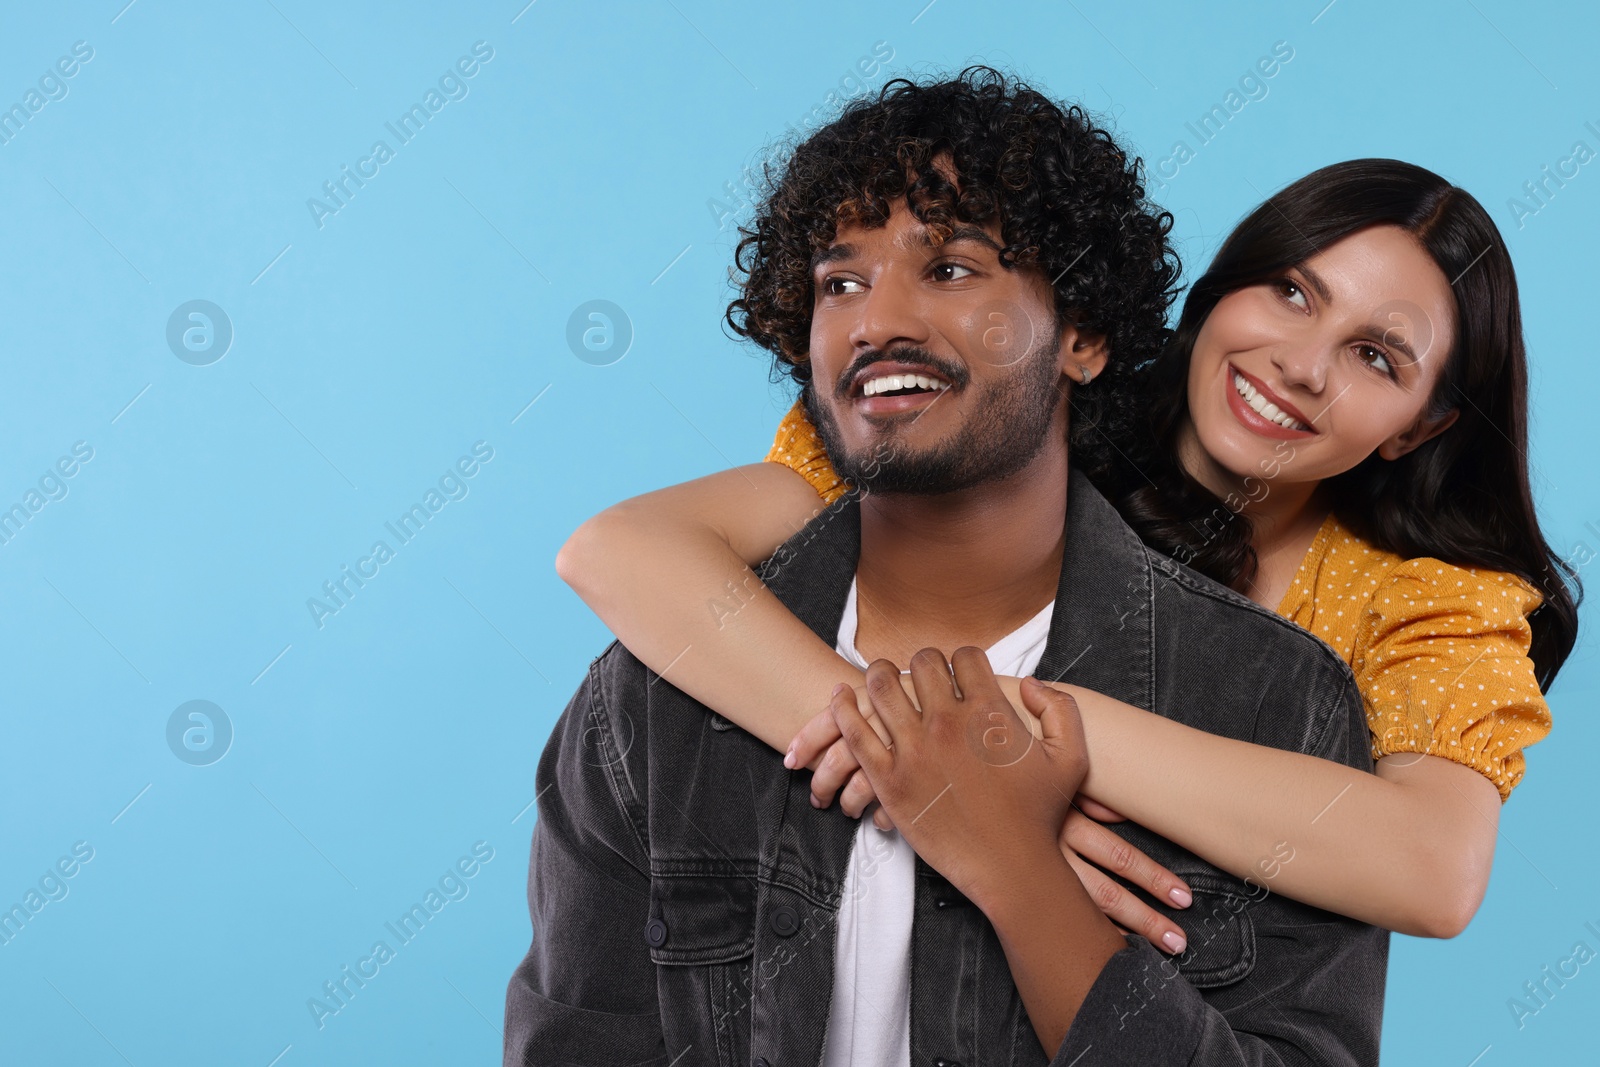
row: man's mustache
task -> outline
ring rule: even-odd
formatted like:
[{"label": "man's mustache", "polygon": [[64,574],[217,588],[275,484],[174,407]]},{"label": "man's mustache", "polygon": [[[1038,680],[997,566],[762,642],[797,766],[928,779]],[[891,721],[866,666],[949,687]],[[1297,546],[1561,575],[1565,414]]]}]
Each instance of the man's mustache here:
[{"label": "man's mustache", "polygon": [[855,381],[871,366],[877,363],[891,361],[925,365],[958,388],[965,386],[971,376],[965,365],[946,359],[920,346],[906,345],[884,350],[874,350],[866,352],[854,360],[838,380],[834,393],[837,400],[847,397]]}]

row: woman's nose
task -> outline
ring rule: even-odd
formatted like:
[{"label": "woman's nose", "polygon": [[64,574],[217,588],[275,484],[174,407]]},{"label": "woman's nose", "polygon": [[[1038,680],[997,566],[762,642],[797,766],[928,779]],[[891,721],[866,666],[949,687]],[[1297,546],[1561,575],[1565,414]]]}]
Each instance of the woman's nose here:
[{"label": "woman's nose", "polygon": [[1315,394],[1322,392],[1326,383],[1328,357],[1322,346],[1307,344],[1282,344],[1274,348],[1271,360],[1278,369],[1284,384],[1301,388]]}]

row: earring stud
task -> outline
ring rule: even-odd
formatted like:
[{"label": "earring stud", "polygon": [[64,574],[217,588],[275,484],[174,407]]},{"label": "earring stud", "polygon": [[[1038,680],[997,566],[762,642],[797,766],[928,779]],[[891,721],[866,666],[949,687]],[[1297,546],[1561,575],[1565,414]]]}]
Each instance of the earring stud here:
[{"label": "earring stud", "polygon": [[1081,381],[1083,385],[1089,385],[1093,374],[1087,365],[1080,365]]}]

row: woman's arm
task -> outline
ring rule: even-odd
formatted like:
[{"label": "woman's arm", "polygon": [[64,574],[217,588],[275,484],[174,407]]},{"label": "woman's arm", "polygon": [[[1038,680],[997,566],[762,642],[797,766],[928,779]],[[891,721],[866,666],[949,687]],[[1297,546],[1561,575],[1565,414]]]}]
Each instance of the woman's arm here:
[{"label": "woman's arm", "polygon": [[822,510],[823,502],[807,481],[785,465],[765,462],[734,468],[623,501],[584,522],[559,551],[556,563],[558,573],[641,662],[701,703],[717,711],[780,752],[804,723],[826,706],[836,683],[862,687],[865,673],[840,656],[773,596],[751,570]]},{"label": "woman's arm", "polygon": [[[1414,936],[1451,937],[1462,931],[1482,901],[1492,861],[1500,804],[1495,786],[1475,770],[1434,756],[1385,756],[1374,775],[1318,758],[1211,735],[1087,690],[1072,689],[1082,710],[1092,767],[1083,792],[1239,877],[1250,877],[1291,898]],[[804,478],[778,463],[756,463],[642,495],[608,509],[583,524],[557,554],[557,570],[642,663],[779,751],[819,712],[833,727],[826,710],[834,684],[864,685],[864,673],[834,652],[765,589],[748,565],[765,559],[820,510],[821,500]],[[829,784],[824,764],[813,789],[828,802],[846,775]],[[814,751],[798,751],[796,766],[810,766],[836,733]],[[872,794],[855,806],[848,791],[844,810],[858,815]],[[1003,682],[1016,707],[1022,707],[1014,679]],[[1293,849],[1293,861],[1283,863],[1279,842]]]},{"label": "woman's arm", "polygon": [[1077,698],[1088,743],[1091,768],[1082,788],[1086,794],[1226,870],[1296,900],[1413,936],[1454,937],[1464,929],[1484,898],[1491,869],[1501,803],[1498,788],[1477,770],[1440,757],[1409,754],[1383,756],[1373,775],[1326,759],[1216,736],[1078,687],[1064,687]]},{"label": "woman's arm", "polygon": [[[1454,937],[1465,928],[1483,899],[1492,865],[1501,800],[1498,788],[1476,769],[1439,757],[1417,754],[1385,755],[1373,775],[1329,760],[1210,734],[1080,687],[1055,684],[1076,697],[1087,738],[1090,767],[1081,792],[1231,873],[1295,900],[1413,936]],[[855,816],[873,799],[869,784],[825,711],[809,722],[796,745],[796,760],[819,760],[812,790],[824,805],[848,779],[840,799],[843,810]],[[1016,707],[1022,707],[1017,679],[1001,677],[1001,686]]]}]

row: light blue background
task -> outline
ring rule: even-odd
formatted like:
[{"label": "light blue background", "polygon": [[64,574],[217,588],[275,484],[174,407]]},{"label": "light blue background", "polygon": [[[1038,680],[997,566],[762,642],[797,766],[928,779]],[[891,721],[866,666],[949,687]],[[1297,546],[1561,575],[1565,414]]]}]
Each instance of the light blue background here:
[{"label": "light blue background", "polygon": [[[10,507],[80,440],[93,456],[0,552],[1,906],[10,906],[79,840],[95,854],[0,953],[0,1062],[85,1064],[498,1063],[504,985],[530,940],[524,893],[535,763],[552,723],[609,634],[554,575],[554,552],[581,519],[625,495],[762,457],[788,395],[768,381],[766,355],[737,345],[721,329],[733,233],[711,201],[739,208],[745,167],[827,100],[877,41],[892,47],[894,74],[995,62],[1102,114],[1152,163],[1280,40],[1295,56],[1163,190],[1192,271],[1250,206],[1301,173],[1349,156],[1398,156],[1438,170],[1478,195],[1504,230],[1519,271],[1534,372],[1534,458],[1542,517],[1560,549],[1600,548],[1594,453],[1593,253],[1600,213],[1600,165],[1590,164],[1520,226],[1506,202],[1582,140],[1600,150],[1594,12],[1493,0],[1148,6],[1089,1],[997,7],[953,0],[752,9],[728,2],[361,4],[102,0],[5,6],[0,39],[0,107],[18,101],[79,40],[94,56],[0,151],[1,506]],[[1500,1066],[1592,1059],[1600,964],[1589,964],[1519,1031],[1506,1002],[1583,942],[1600,951],[1594,816],[1596,637],[1588,632],[1552,695],[1555,725],[1505,812],[1489,898],[1467,932],[1449,943],[1393,938],[1384,1061]],[[305,1005],[480,840],[495,858],[321,1030]],[[340,612],[317,627],[305,602],[356,560],[477,441],[494,457]],[[494,57],[320,229],[306,202],[359,158],[478,40]],[[605,367],[578,360],[564,339],[570,312],[592,298],[624,307],[635,334],[626,358]],[[192,298],[222,306],[236,333],[224,359],[201,367],[177,359],[164,339],[169,315]],[[196,698],[224,708],[236,735],[222,761],[191,767],[167,747],[168,716]]]}]

